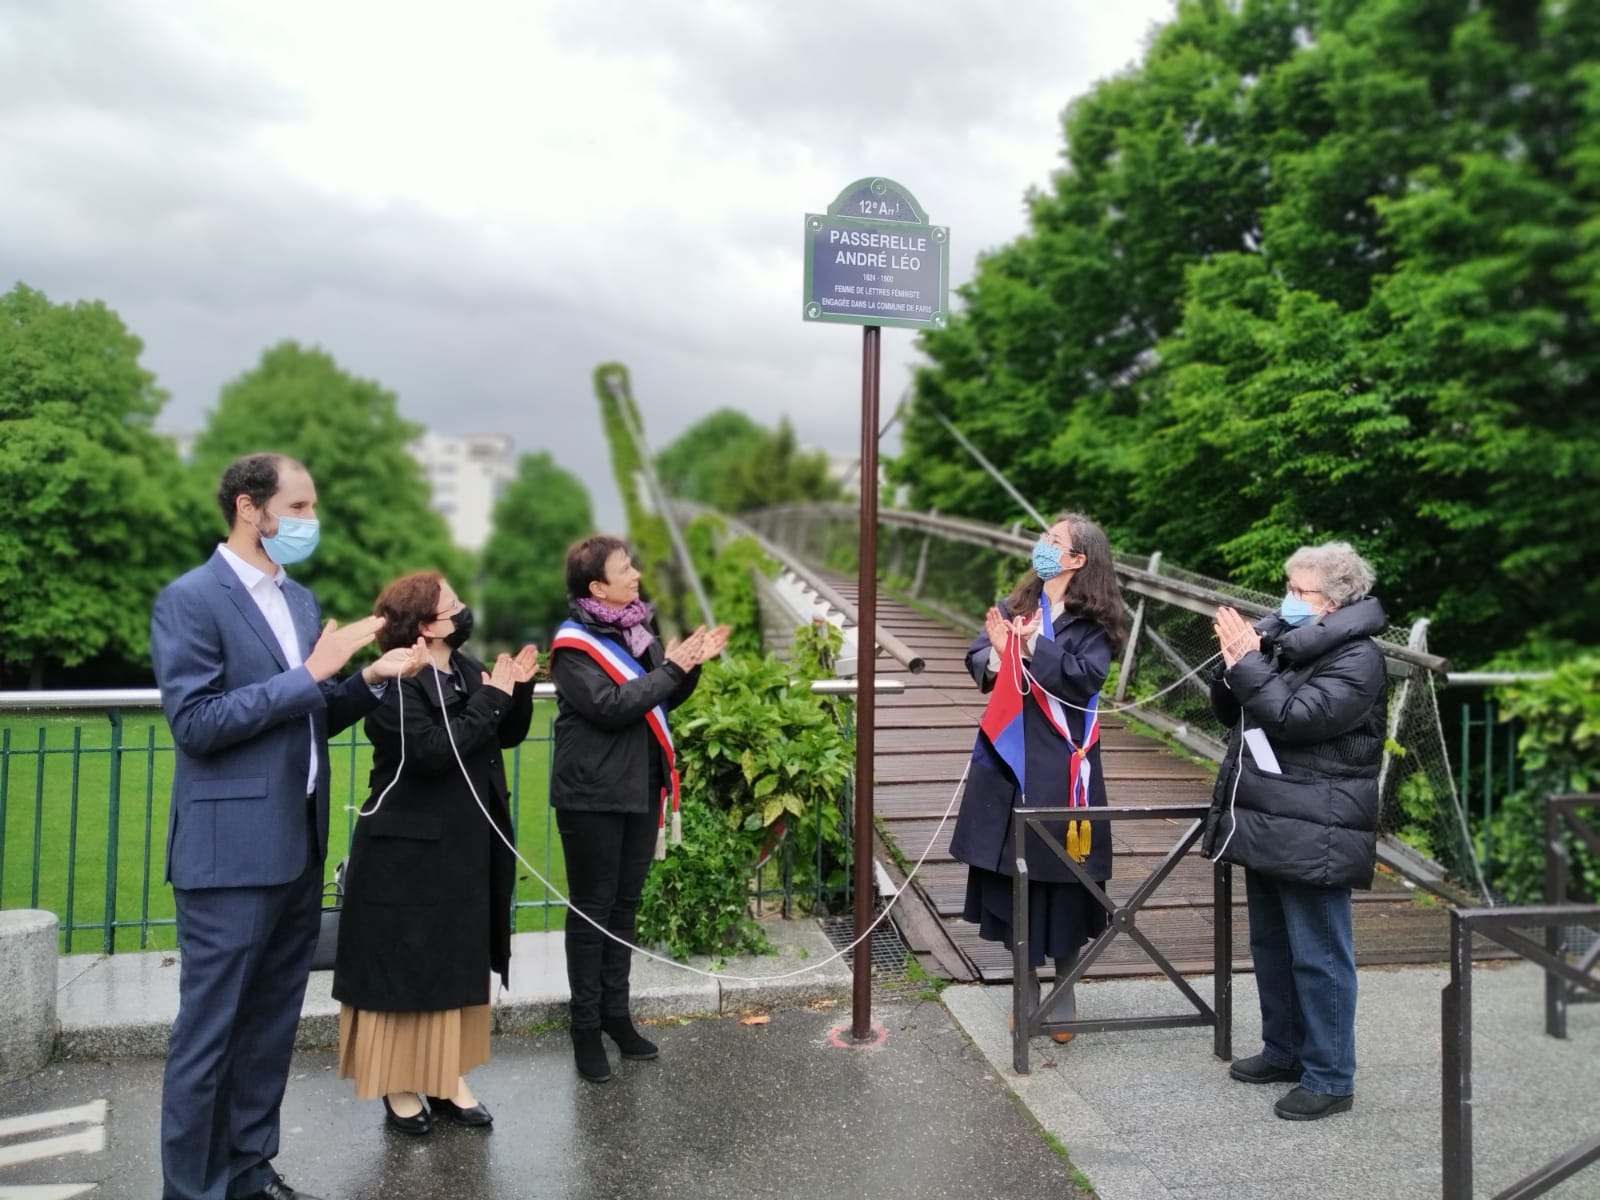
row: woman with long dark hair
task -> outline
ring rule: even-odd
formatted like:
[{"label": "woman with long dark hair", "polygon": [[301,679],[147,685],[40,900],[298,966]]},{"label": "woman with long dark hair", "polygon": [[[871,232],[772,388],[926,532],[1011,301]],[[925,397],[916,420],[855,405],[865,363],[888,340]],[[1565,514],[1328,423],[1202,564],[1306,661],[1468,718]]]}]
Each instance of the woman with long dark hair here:
[{"label": "woman with long dark hair", "polygon": [[[1019,641],[1024,677],[1018,682],[1023,692],[1020,740],[1013,728],[997,740],[980,732],[952,841],[951,855],[970,866],[963,918],[979,925],[980,937],[1012,946],[1013,809],[1018,806],[1063,807],[1078,803],[1101,808],[1107,803],[1099,750],[1096,705],[1112,659],[1125,640],[1123,604],[1108,541],[1100,528],[1085,516],[1071,512],[1059,518],[1034,545],[1030,569],[988,616],[965,659],[982,692],[991,692],[1005,669],[1012,639]],[[1107,912],[1049,848],[1030,835],[1025,851],[1031,885],[1028,937],[1031,971],[1053,958],[1059,978],[1072,968],[1082,945],[1104,929]],[[1103,885],[1112,874],[1110,836],[1089,821],[1060,822],[1052,833],[1092,879]],[[1069,989],[1053,1014],[1059,1020],[1073,1020],[1076,1003]]]}]

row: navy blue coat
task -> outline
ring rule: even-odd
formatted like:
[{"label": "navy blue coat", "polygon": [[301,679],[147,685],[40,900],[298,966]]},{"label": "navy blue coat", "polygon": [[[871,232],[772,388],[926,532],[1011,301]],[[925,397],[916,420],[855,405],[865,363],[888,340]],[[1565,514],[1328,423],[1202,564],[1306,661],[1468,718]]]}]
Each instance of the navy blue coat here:
[{"label": "navy blue coat", "polygon": [[[969,774],[950,849],[956,860],[1006,875],[1013,874],[1012,809],[1020,804],[1030,807],[1062,807],[1068,803],[1069,749],[1034,699],[1024,699],[1024,733],[1028,793],[1021,800],[1013,778],[981,737]],[[1042,687],[1066,703],[1082,707],[1104,685],[1112,654],[1111,638],[1096,620],[1062,611],[1053,621],[1054,642],[1038,637],[1029,668]],[[1026,859],[1032,881],[1076,882],[1068,869],[1036,835],[1028,837]],[[1095,822],[1090,854],[1083,865],[1090,878],[1103,881],[1113,875],[1109,823]],[[966,654],[966,665],[983,692],[992,691],[993,679],[986,672],[991,646],[986,632],[980,632]],[[1107,805],[1099,745],[1089,751],[1091,808]],[[1086,714],[1067,708],[1067,723],[1075,739],[1081,740]],[[1051,822],[1055,838],[1064,846],[1065,822]]]},{"label": "navy blue coat", "polygon": [[[167,848],[167,879],[175,888],[254,887],[287,884],[304,874],[311,856],[326,857],[330,768],[326,742],[377,706],[378,699],[356,671],[342,680],[314,681],[305,666],[290,670],[274,633],[251,596],[218,550],[207,563],[186,573],[159,594],[152,613],[151,652],[162,703],[176,746]],[[321,634],[321,613],[311,592],[291,579],[282,586],[304,658]],[[314,836],[307,826],[306,776],[312,753],[317,756]]]}]

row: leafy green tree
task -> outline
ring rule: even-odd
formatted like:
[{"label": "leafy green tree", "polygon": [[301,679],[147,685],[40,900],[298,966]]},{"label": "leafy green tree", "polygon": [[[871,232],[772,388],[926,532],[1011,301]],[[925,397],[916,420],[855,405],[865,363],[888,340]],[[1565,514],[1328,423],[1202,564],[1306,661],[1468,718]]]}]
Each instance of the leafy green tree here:
[{"label": "leafy green tree", "polygon": [[452,544],[443,517],[429,507],[429,486],[407,448],[422,429],[399,416],[395,396],[373,381],[358,379],[343,371],[327,353],[286,341],[266,351],[257,367],[226,385],[193,454],[197,477],[214,485],[227,463],[239,455],[267,450],[285,454],[305,463],[317,487],[322,536],[316,554],[306,563],[288,569],[316,593],[326,616],[345,621],[370,611],[379,590],[395,576],[417,569],[441,569],[461,591],[471,579],[470,559]]},{"label": "leafy green tree", "polygon": [[656,456],[656,469],[663,486],[675,497],[719,507],[718,489],[731,464],[754,452],[769,434],[763,427],[738,409],[724,408],[710,414],[686,430]]},{"label": "leafy green tree", "polygon": [[789,420],[783,418],[774,432],[734,409],[719,410],[688,429],[656,457],[657,470],[663,486],[676,497],[694,500],[731,514],[780,503],[834,500],[842,493],[839,484],[831,478],[826,454],[801,449]]},{"label": "leafy green tree", "polygon": [[1600,345],[1600,9],[1550,0],[1245,0],[1184,0],[1138,66],[1075,101],[1065,118],[1066,164],[1049,191],[1030,197],[1030,232],[983,259],[949,327],[922,335],[927,356],[893,476],[912,485],[915,504],[1002,522],[1021,516],[933,418],[945,414],[1043,508],[1071,505],[1097,514],[1120,546],[1266,588],[1277,585],[1284,553],[1307,541],[1348,537],[1375,559],[1393,619],[1432,615],[1436,648],[1470,664],[1521,645],[1529,653],[1600,640],[1600,533],[1590,514],[1600,478],[1600,423],[1592,396]]},{"label": "leafy green tree", "polygon": [[481,568],[486,635],[507,644],[533,641],[545,646],[553,629],[566,615],[566,591],[563,566],[567,548],[594,528],[589,493],[575,476],[558,466],[547,453],[521,455],[516,476],[494,507],[491,533],[482,553]]},{"label": "leafy green tree", "polygon": [[20,284],[0,298],[0,508],[6,515],[0,536],[0,673],[40,688],[51,665],[71,667],[95,658],[147,663],[150,607],[158,590],[193,559],[197,543],[197,497],[186,489],[174,445],[151,428],[166,398],[139,362],[142,344],[102,302],[53,304],[44,294]]}]

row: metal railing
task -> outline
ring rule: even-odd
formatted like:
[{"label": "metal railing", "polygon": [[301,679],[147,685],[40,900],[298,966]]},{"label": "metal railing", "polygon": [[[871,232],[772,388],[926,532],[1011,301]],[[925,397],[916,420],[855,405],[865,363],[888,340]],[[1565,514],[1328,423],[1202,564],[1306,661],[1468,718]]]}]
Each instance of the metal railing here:
[{"label": "metal railing", "polygon": [[[1441,993],[1442,1089],[1442,1175],[1444,1200],[1470,1200],[1473,1194],[1473,1030],[1471,998],[1474,932],[1490,939],[1539,966],[1568,985],[1600,993],[1600,977],[1582,972],[1520,931],[1532,928],[1548,930],[1583,923],[1600,926],[1600,905],[1556,905],[1455,910],[1450,913],[1450,981]],[[1526,1200],[1544,1193],[1600,1159],[1599,1135],[1570,1149],[1497,1194],[1496,1200]]]},{"label": "metal railing", "polygon": [[[1138,914],[1201,836],[1210,804],[1097,808],[1092,809],[1091,823],[1116,820],[1186,820],[1188,826],[1152,872],[1138,886],[1121,906],[1067,854],[1056,831],[1046,829],[1045,822],[1084,818],[1084,808],[1014,808],[1013,813],[1014,864],[1012,915],[1013,945],[1013,1067],[1020,1074],[1029,1074],[1030,1038],[1036,1034],[1191,1027],[1212,1027],[1214,1054],[1223,1060],[1231,1059],[1233,934],[1231,865],[1213,862],[1213,1002],[1209,1005],[1137,925]],[[1107,926],[1077,958],[1069,973],[1057,979],[1048,995],[1040,999],[1037,977],[1029,966],[1030,877],[1024,846],[1030,833],[1051,850],[1076,880],[1109,914]],[[1125,936],[1137,944],[1192,1005],[1195,1011],[1169,1015],[1053,1021],[1047,1016],[1060,996],[1085,975],[1116,937]]]},{"label": "metal railing", "polygon": [[[743,521],[690,501],[673,500],[673,508],[689,516],[714,515],[724,523],[730,534],[750,538],[760,547],[761,551],[803,582],[859,631],[860,619],[856,606],[840,594],[820,573]],[[880,627],[875,632],[876,645],[913,674],[921,673],[925,666],[925,658],[886,629]],[[839,506],[842,510],[853,514],[854,510]]]},{"label": "metal railing", "polygon": [[[1115,564],[1120,583],[1128,591],[1211,618],[1219,605],[1228,604],[1251,618],[1264,616],[1273,611],[1272,606],[1252,597],[1246,588],[1223,590],[1185,578],[1185,573],[1155,570],[1135,565],[1126,555],[1119,555]],[[998,529],[989,524],[944,515],[897,509],[881,509],[879,515],[880,524],[918,531],[989,550],[1006,551],[1026,555],[1033,545],[1034,535]],[[847,505],[817,503],[769,508],[746,516],[754,529],[783,528],[784,520],[817,516],[830,520],[847,521],[856,519],[855,510]],[[1448,660],[1390,638],[1374,639],[1397,673],[1401,669],[1420,668],[1444,676],[1449,670]]]},{"label": "metal railing", "polygon": [[[1548,907],[1569,903],[1570,859],[1567,842],[1568,835],[1580,841],[1595,858],[1600,860],[1600,832],[1580,815],[1580,810],[1600,808],[1600,794],[1564,794],[1547,797],[1545,813],[1545,902]],[[1571,1004],[1600,1002],[1600,983],[1581,987],[1555,971],[1546,970],[1546,1033],[1562,1040],[1568,1035],[1568,1009]],[[1600,960],[1600,936],[1587,930],[1586,946],[1575,945],[1581,925],[1558,926],[1547,926],[1545,948],[1552,958],[1563,961],[1571,954],[1575,969],[1586,977],[1593,977]]]},{"label": "metal railing", "polygon": [[[1449,676],[1447,659],[1427,651],[1427,621],[1389,626],[1375,638],[1390,677],[1389,725],[1380,777],[1382,803],[1379,854],[1385,866],[1452,900],[1466,892],[1491,904],[1439,712],[1437,685]],[[1213,621],[1216,608],[1226,604],[1253,618],[1269,613],[1278,600],[1254,589],[1192,573],[1152,555],[1113,554],[1131,630],[1108,695],[1138,708],[1128,716],[1197,755],[1219,762],[1229,734],[1212,713],[1205,663],[1217,657]],[[885,530],[878,566],[890,592],[963,628],[978,628],[982,612],[1014,583],[1035,535],[1019,525],[1006,528],[930,512],[882,510],[878,516]],[[843,571],[856,569],[844,539],[858,517],[845,505],[795,504],[746,513],[744,520],[795,559]]]},{"label": "metal railing", "polygon": [[[0,907],[45,908],[59,917],[63,952],[165,949],[175,944],[172,896],[165,882],[165,849],[174,747],[154,688],[0,693]],[[548,799],[553,725],[553,684],[536,684],[534,733],[505,756],[513,826],[519,851],[558,889],[565,890],[564,864]],[[356,808],[366,799],[371,746],[357,726],[329,740],[330,816],[328,879],[353,838]],[[566,903],[520,869],[512,914],[518,930],[548,929]],[[780,897],[786,912],[793,898],[787,860],[781,853],[771,868],[752,879],[752,895],[760,900]],[[854,696],[855,680],[819,680],[810,686],[817,695]],[[890,695],[904,689],[900,680],[878,679],[876,692]],[[82,719],[89,713],[103,713],[104,724]]]}]

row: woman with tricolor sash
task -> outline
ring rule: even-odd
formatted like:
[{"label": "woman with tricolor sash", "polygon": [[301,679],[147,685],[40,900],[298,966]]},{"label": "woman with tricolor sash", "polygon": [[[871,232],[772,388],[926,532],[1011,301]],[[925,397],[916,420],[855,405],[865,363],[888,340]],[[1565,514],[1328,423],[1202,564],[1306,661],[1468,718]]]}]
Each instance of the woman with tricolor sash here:
[{"label": "woman with tricolor sash", "polygon": [[[963,917],[979,926],[980,937],[1012,947],[1013,808],[1103,807],[1107,803],[1099,749],[1099,696],[1113,657],[1125,640],[1123,604],[1107,539],[1099,527],[1083,515],[1067,514],[1058,519],[1033,546],[1030,568],[1007,597],[989,611],[985,626],[966,653],[967,668],[988,698],[951,844],[952,856],[970,866]],[[1031,971],[1053,958],[1059,978],[1070,971],[1083,944],[1104,930],[1108,913],[1055,852],[1034,835],[1025,844],[1030,883],[1028,942]],[[1050,824],[1051,836],[1090,880],[1102,885],[1113,873],[1107,823],[1075,820]],[[1073,1020],[1076,1006],[1069,988],[1051,1015],[1056,1020]]]},{"label": "woman with tricolor sash", "polygon": [[668,714],[694,691],[703,661],[722,653],[728,628],[704,629],[663,647],[653,632],[651,607],[640,598],[640,574],[621,539],[598,534],[573,545],[565,561],[570,614],[551,641],[551,674],[558,698],[550,795],[564,852],[570,904],[564,928],[575,1066],[583,1078],[602,1083],[612,1075],[601,1034],[610,1036],[626,1060],[655,1059],[659,1048],[636,1030],[629,1013],[629,983],[636,912],[652,858],[664,854],[669,827],[674,841],[678,835],[678,782]]}]

